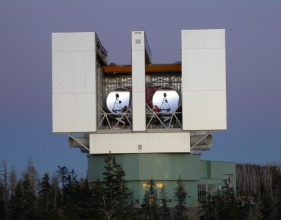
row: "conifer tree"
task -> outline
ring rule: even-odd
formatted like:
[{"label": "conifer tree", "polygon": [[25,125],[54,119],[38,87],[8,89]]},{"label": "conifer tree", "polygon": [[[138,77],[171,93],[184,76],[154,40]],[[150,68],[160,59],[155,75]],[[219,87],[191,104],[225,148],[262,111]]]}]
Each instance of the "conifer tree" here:
[{"label": "conifer tree", "polygon": [[22,218],[24,211],[24,202],[23,204],[24,199],[24,195],[23,191],[22,184],[21,180],[19,180],[16,186],[15,192],[11,197],[11,199],[9,205],[9,212],[11,213],[9,217],[11,218],[9,219],[22,219]]},{"label": "conifer tree", "polygon": [[17,175],[16,168],[13,166],[12,165],[11,171],[9,177],[9,191],[10,197],[14,195],[12,194],[14,194],[18,179],[17,181]]},{"label": "conifer tree", "polygon": [[169,220],[171,219],[171,215],[169,207],[167,205],[167,199],[168,199],[166,191],[166,187],[163,183],[163,187],[162,187],[160,192],[161,200],[161,207],[159,209],[159,218],[160,216],[162,220]]},{"label": "conifer tree", "polygon": [[174,201],[178,202],[177,203],[177,205],[175,207],[175,216],[177,220],[183,220],[186,215],[187,209],[185,205],[187,196],[187,193],[185,189],[185,185],[180,175],[179,178],[177,181],[177,187],[175,188],[174,197]]},{"label": "conifer tree", "polygon": [[58,180],[61,184],[62,188],[61,193],[62,191],[62,199],[60,209],[63,213],[64,216],[69,219],[75,219],[79,214],[78,206],[80,194],[80,188],[79,183],[77,180],[77,175],[73,169],[70,171],[64,166],[62,167],[58,166],[57,177]]},{"label": "conifer tree", "polygon": [[33,163],[31,155],[30,154],[29,161],[27,167],[27,168],[26,172],[22,175],[29,179],[29,181],[31,188],[32,189],[34,194],[37,194],[37,188],[39,181],[39,176],[38,172]]},{"label": "conifer tree", "polygon": [[5,220],[6,216],[5,211],[5,202],[4,185],[2,180],[0,177],[0,214],[1,212],[0,216],[0,220]]},{"label": "conifer tree", "polygon": [[120,220],[124,219],[128,219],[131,217],[133,206],[134,205],[132,201],[133,199],[133,194],[127,185],[128,181],[124,179],[126,175],[124,170],[123,169],[122,165],[117,163],[115,158],[114,155],[112,159],[113,161],[113,166],[114,170],[115,182],[116,183],[113,188],[117,200],[116,205],[116,216],[115,214],[116,219],[120,219]]},{"label": "conifer tree", "polygon": [[41,219],[47,219],[49,218],[48,214],[49,212],[49,208],[51,197],[50,199],[51,191],[51,186],[49,182],[49,176],[46,172],[39,184],[38,202],[38,210],[40,218]]},{"label": "conifer tree", "polygon": [[48,173],[45,173],[41,180],[39,184],[38,203],[38,214],[40,217],[40,219],[56,219],[58,218],[58,214],[57,210],[55,206],[55,200],[53,191],[52,186],[50,182],[50,178]]},{"label": "conifer tree", "polygon": [[127,182],[125,179],[125,173],[122,167],[122,165],[117,163],[115,157],[111,154],[106,157],[105,162],[106,163],[105,168],[105,172],[102,173],[104,177],[102,183],[99,179],[93,186],[94,208],[96,212],[97,219],[114,219],[118,220],[125,219],[130,219],[132,215],[132,208],[133,210],[132,201],[132,192],[128,189]]},{"label": "conifer tree", "polygon": [[61,191],[59,186],[59,182],[55,174],[52,175],[54,176],[52,176],[50,181],[51,187],[51,193],[52,203],[54,204],[53,206],[55,210],[55,212],[58,212],[59,207],[62,205],[62,196]]},{"label": "conifer tree", "polygon": [[106,171],[102,174],[104,175],[103,188],[103,208],[105,215],[110,216],[116,219],[127,219],[131,209],[131,198],[132,194],[128,188],[127,183],[125,179],[125,173],[122,167],[122,165],[117,163],[115,157],[110,154],[105,160],[106,164],[105,169]]},{"label": "conifer tree", "polygon": [[94,219],[110,219],[113,214],[113,212],[107,208],[110,208],[108,207],[107,206],[107,200],[104,187],[102,181],[101,183],[99,179],[97,179],[93,186],[93,204],[92,208],[94,213]]},{"label": "conifer tree", "polygon": [[80,193],[80,197],[78,205],[79,206],[78,213],[79,219],[97,219],[99,218],[95,218],[97,213],[95,208],[97,207],[94,205],[94,201],[97,201],[94,199],[93,188],[92,186],[91,188],[87,179],[83,179],[81,180],[80,181],[81,189]]},{"label": "conifer tree", "polygon": [[116,195],[116,191],[115,193],[114,189],[116,182],[116,180],[114,172],[113,163],[113,156],[109,154],[105,160],[106,165],[105,168],[105,172],[103,172],[104,178],[104,180],[101,185],[104,188],[101,190],[102,194],[102,198],[101,198],[103,205],[101,208],[101,209],[106,217],[107,219],[111,219],[112,217],[116,212],[117,211],[115,205],[117,201]]},{"label": "conifer tree", "polygon": [[62,203],[64,204],[67,202],[65,201],[66,199],[65,197],[67,193],[66,187],[67,183],[67,178],[69,174],[69,170],[64,166],[62,167],[58,166],[58,170],[56,172],[57,176],[56,174],[57,180],[61,183],[62,199]]},{"label": "conifer tree", "polygon": [[2,188],[2,196],[3,194],[2,198],[4,202],[4,211],[3,215],[5,219],[8,219],[8,205],[9,201],[8,184],[8,177],[7,164],[5,159],[1,165],[2,169],[0,169],[0,175],[1,173],[3,177]]},{"label": "conifer tree", "polygon": [[10,219],[22,219],[27,220],[38,219],[36,203],[37,199],[36,195],[33,190],[32,186],[29,179],[28,174],[25,174],[24,179],[19,181],[16,187],[15,193],[11,198],[9,206],[10,214],[10,216],[9,214]]},{"label": "conifer tree", "polygon": [[148,188],[145,192],[142,205],[142,208],[146,214],[149,218],[149,219],[154,220],[158,219],[158,214],[159,208],[157,198],[157,191],[155,183],[153,179],[151,179],[147,184]]},{"label": "conifer tree", "polygon": [[238,203],[234,193],[233,189],[229,187],[229,185],[225,180],[225,184],[222,188],[222,189],[217,191],[216,194],[212,195],[208,192],[206,196],[206,201],[201,203],[200,205],[200,209],[199,213],[201,213],[200,219],[213,220],[222,220],[226,219],[231,220],[237,220],[246,219],[248,218],[249,208],[248,210],[246,204],[240,204]]},{"label": "conifer tree", "polygon": [[[229,187],[229,183],[225,180],[224,179],[224,184],[225,184],[222,188],[221,199],[220,216],[224,219],[234,220],[238,217],[240,212],[241,212],[238,208],[237,200],[233,189]],[[246,216],[241,216],[244,217]]]}]

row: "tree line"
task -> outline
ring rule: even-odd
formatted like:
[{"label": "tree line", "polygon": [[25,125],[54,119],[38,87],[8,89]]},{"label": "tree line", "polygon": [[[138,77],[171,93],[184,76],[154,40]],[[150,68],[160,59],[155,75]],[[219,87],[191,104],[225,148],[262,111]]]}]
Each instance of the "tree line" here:
[{"label": "tree line", "polygon": [[105,160],[105,170],[103,174],[104,179],[93,183],[89,183],[87,179],[82,177],[78,177],[74,170],[70,170],[64,166],[59,166],[56,172],[52,175],[45,173],[40,179],[38,173],[31,160],[29,162],[27,168],[18,179],[15,167],[12,167],[11,172],[7,172],[6,162],[4,161],[1,167],[0,188],[0,220],[27,220],[40,219],[44,220],[59,219],[57,220],[66,219],[74,220],[83,219],[110,219],[114,220],[135,219],[140,219],[144,220],[151,219],[157,220],[164,219],[185,219],[187,210],[185,204],[187,194],[184,183],[180,176],[177,182],[174,193],[174,200],[177,204],[174,208],[173,213],[167,205],[167,196],[165,184],[161,189],[160,196],[160,203],[157,197],[157,191],[155,183],[153,179],[148,181],[147,186],[141,207],[135,207],[133,193],[128,187],[125,177],[126,175],[121,164],[118,164],[114,156],[110,154]]},{"label": "tree line", "polygon": [[236,164],[236,195],[233,189],[229,187],[229,183],[225,180],[225,185],[214,193],[207,192],[206,197],[206,201],[200,204],[199,218],[203,220],[225,220],[223,219],[232,220],[277,220],[281,219],[281,176],[280,165],[276,164],[269,164],[264,166],[247,164]]},{"label": "tree line", "polygon": [[[167,196],[165,184],[161,189],[159,198],[154,180],[152,179],[147,182],[147,187],[142,202],[141,207],[136,207],[134,203],[134,194],[128,187],[127,182],[125,178],[126,174],[121,165],[117,163],[114,156],[110,154],[105,160],[105,170],[103,174],[103,180],[98,180],[93,183],[89,183],[87,178],[79,177],[74,170],[70,170],[64,166],[59,166],[56,172],[51,175],[47,173],[40,177],[30,158],[26,169],[19,178],[14,166],[8,173],[5,160],[0,166],[0,220],[35,219],[72,219],[111,219],[113,220],[130,219],[156,220],[161,219],[192,219],[185,202],[187,197],[187,192],[185,188],[184,180],[179,176],[174,191],[174,200],[177,204],[173,207],[168,207],[167,202]],[[219,220],[223,220],[227,219],[232,220],[273,219],[281,219],[281,177],[280,166],[277,164],[269,164],[265,166],[245,164],[236,164],[236,195],[234,189],[229,187],[229,183],[226,179],[223,187],[215,192],[206,192],[206,201],[199,204],[197,215],[193,219]]]}]

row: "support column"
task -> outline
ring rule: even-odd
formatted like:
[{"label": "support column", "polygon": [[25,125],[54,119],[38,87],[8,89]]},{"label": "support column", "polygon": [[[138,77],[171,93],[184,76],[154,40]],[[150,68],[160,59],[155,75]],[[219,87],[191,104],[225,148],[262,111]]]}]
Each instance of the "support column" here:
[{"label": "support column", "polygon": [[146,131],[146,123],[145,92],[145,35],[144,31],[133,31],[132,34],[132,106],[133,116],[132,114],[133,122],[133,131],[136,132]]}]

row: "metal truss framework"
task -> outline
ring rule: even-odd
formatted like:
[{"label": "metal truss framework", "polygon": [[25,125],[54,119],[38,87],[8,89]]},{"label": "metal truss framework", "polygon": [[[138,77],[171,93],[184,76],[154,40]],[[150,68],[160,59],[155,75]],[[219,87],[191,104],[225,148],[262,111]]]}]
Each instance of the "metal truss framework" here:
[{"label": "metal truss framework", "polygon": [[[157,76],[151,76],[149,81],[145,82],[150,86],[169,87],[174,89],[178,91],[180,99],[179,100],[179,105],[176,111],[172,113],[163,113],[155,112],[150,106],[146,105],[146,127],[148,130],[153,129],[177,129],[182,128],[181,117],[182,114],[181,109],[181,76],[178,74],[164,74],[167,76],[162,76],[158,72]],[[126,111],[120,114],[109,113],[105,107],[98,106],[99,111],[98,115],[100,119],[98,122],[98,130],[121,129],[132,129],[132,104]],[[113,90],[119,88],[128,88],[132,87],[132,80],[131,76],[117,76],[113,75],[111,76],[103,78],[103,89],[102,93],[103,101],[103,106],[106,106],[106,99],[108,94]]]},{"label": "metal truss framework", "polygon": [[[213,132],[208,132],[204,135],[203,135],[201,139],[200,139],[194,144],[190,147],[190,150],[192,150],[203,140],[209,135]],[[193,134],[195,137],[196,133],[197,132],[195,132],[191,134]]]}]

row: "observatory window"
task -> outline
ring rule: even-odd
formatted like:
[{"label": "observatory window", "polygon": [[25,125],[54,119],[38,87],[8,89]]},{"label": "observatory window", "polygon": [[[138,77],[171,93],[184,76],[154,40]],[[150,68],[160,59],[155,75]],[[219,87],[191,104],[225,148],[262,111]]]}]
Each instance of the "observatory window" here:
[{"label": "observatory window", "polygon": [[162,183],[157,183],[156,186],[158,188],[164,188],[165,185]]},{"label": "observatory window", "polygon": [[205,202],[206,200],[206,184],[198,184],[198,202]]},{"label": "observatory window", "polygon": [[150,184],[145,183],[144,185],[143,183],[143,188],[150,188]]},{"label": "observatory window", "polygon": [[141,40],[140,39],[136,39],[135,42],[135,44],[141,44]]}]

